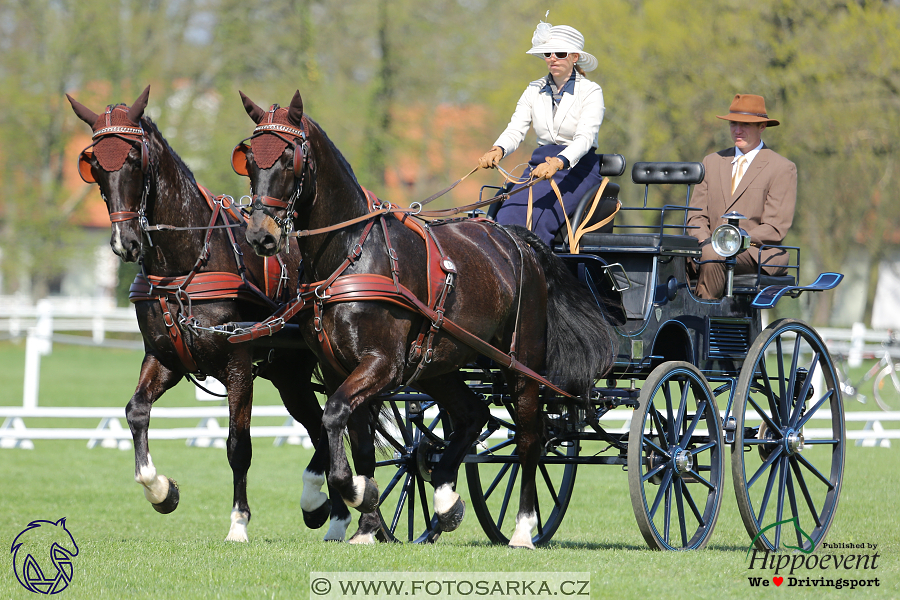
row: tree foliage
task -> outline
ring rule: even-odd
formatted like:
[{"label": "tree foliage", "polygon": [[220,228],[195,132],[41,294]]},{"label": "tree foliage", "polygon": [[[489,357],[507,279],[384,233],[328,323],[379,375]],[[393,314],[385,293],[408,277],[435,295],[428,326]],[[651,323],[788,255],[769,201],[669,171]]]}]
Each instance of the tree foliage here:
[{"label": "tree foliage", "polygon": [[[349,160],[362,184],[402,205],[431,195],[468,171],[505,125],[526,82],[545,74],[543,62],[525,54],[538,19],[578,27],[601,66],[589,76],[603,87],[607,113],[600,131],[601,151],[622,153],[630,163],[645,160],[696,160],[730,144],[727,126],[714,115],[724,114],[734,93],[761,93],[781,127],[766,130],[764,141],[799,165],[798,212],[788,242],[801,247],[806,273],[841,269],[852,252],[868,255],[872,269],[900,246],[896,131],[900,129],[900,4],[895,0],[761,0],[751,3],[728,0],[605,0],[589,3],[566,0],[508,2],[412,0],[261,0],[251,3],[234,0],[6,0],[0,4],[0,135],[2,139],[0,234],[5,294],[30,278],[36,295],[64,266],[66,255],[78,247],[77,217],[87,203],[100,200],[72,177],[76,143],[88,133],[64,102],[67,91],[96,111],[108,102],[131,102],[146,85],[152,84],[149,113],[203,184],[218,193],[247,194],[247,182],[230,172],[229,150],[252,130],[236,92],[241,89],[260,105],[287,104],[296,89],[301,90],[307,112],[325,129]],[[446,203],[471,203],[479,185],[499,183],[494,172],[474,174]],[[812,317],[820,323],[829,320],[829,295],[821,295]],[[642,203],[642,190],[628,183],[622,180],[625,203]],[[683,202],[683,190],[659,190],[658,202]]]}]

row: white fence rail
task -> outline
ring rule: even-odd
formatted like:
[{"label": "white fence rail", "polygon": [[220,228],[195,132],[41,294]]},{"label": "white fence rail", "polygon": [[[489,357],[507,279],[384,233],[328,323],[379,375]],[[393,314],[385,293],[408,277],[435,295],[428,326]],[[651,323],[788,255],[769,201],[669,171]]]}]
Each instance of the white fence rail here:
[{"label": "white fence rail", "polygon": [[[98,446],[125,450],[131,448],[132,435],[127,426],[123,427],[120,419],[124,419],[124,408],[57,407],[24,408],[20,407],[0,407],[0,417],[5,418],[0,428],[0,448],[16,448],[33,449],[33,440],[56,439],[87,440],[88,449]],[[149,428],[148,435],[150,440],[171,440],[186,439],[188,446],[205,447],[224,447],[228,432],[228,428],[219,424],[218,419],[227,419],[229,414],[226,406],[204,407],[156,407],[151,410],[151,423],[161,419],[200,419],[200,425],[190,428]],[[285,443],[312,446],[306,430],[289,415],[283,406],[273,405],[253,406],[252,417],[281,417],[286,420],[282,426],[251,426],[251,436],[255,438],[275,437],[274,445],[279,446]],[[26,427],[23,419],[88,419],[100,421],[96,428],[46,428]]]},{"label": "white fence rail", "polygon": [[[131,448],[131,433],[120,421],[124,416],[124,408],[62,408],[38,407],[40,359],[51,352],[53,343],[75,344],[140,349],[144,347],[141,341],[106,339],[107,332],[139,333],[133,307],[117,308],[106,300],[90,299],[41,300],[34,306],[28,306],[19,298],[2,297],[0,301],[0,339],[26,337],[26,356],[22,407],[0,407],[0,448],[32,448],[34,439],[87,439],[89,449],[97,446]],[[152,419],[200,419],[200,425],[192,428],[154,428],[149,430],[149,439],[184,439],[192,446],[224,446],[228,431],[218,423],[218,419],[228,418],[228,409],[224,406],[179,408],[159,407],[152,410]],[[848,362],[852,367],[864,358],[883,355],[886,350],[895,358],[900,358],[900,347],[884,345],[892,339],[889,331],[868,331],[859,323],[851,329],[820,328],[818,332],[828,344],[831,351],[848,357]],[[847,439],[856,441],[856,445],[876,445],[889,448],[891,439],[900,439],[900,429],[885,429],[882,423],[900,421],[899,412],[846,412],[846,422],[864,422],[864,428],[847,431]],[[274,437],[276,445],[287,443],[310,445],[309,438],[302,426],[295,422],[282,406],[255,406],[252,413],[256,417],[285,417],[283,426],[251,426],[252,437]],[[27,428],[23,420],[44,418],[88,419],[101,420],[96,428]],[[614,410],[604,417],[608,421],[622,420],[622,431],[627,431],[633,410]],[[63,334],[63,332],[90,332],[91,336]],[[198,399],[214,399],[197,389]],[[208,378],[206,386],[219,383]],[[830,415],[823,413],[818,419],[829,419]]]}]

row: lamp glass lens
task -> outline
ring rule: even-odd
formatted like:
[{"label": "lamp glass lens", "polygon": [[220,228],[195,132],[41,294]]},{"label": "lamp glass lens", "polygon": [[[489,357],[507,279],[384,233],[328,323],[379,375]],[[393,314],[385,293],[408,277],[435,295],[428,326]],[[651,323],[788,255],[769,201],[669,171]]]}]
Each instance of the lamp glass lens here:
[{"label": "lamp glass lens", "polygon": [[736,228],[730,225],[722,225],[715,230],[712,237],[712,241],[713,249],[720,255],[727,258],[734,255],[740,250],[742,241],[740,231]]}]

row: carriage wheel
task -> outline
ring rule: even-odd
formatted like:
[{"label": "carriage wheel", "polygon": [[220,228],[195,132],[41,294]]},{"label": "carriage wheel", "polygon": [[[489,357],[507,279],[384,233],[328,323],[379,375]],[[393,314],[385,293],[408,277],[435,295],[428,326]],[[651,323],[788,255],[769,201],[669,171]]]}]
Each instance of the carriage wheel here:
[{"label": "carriage wheel", "polygon": [[[738,506],[747,531],[758,549],[800,548],[808,552],[820,545],[833,520],[841,489],[845,449],[845,437],[843,409],[836,370],[823,341],[813,329],[801,321],[783,318],[767,327],[753,343],[741,371],[735,394],[734,416],[736,423],[735,441],[732,453],[732,471]],[[821,417],[827,418],[827,426],[820,426]]]},{"label": "carriage wheel", "polygon": [[446,438],[451,432],[450,423],[445,411],[432,401],[407,401],[392,399],[386,403],[392,417],[390,431],[382,432],[390,445],[393,457],[376,462],[376,480],[388,483],[382,488],[378,509],[382,526],[378,536],[381,541],[424,543],[433,543],[440,535],[433,520],[433,488],[431,484],[431,473],[443,450]]},{"label": "carriage wheel", "polygon": [[722,500],[724,460],[721,422],[714,397],[704,376],[691,363],[674,361],[661,364],[651,372],[641,389],[638,408],[632,418],[628,443],[628,475],[631,500],[638,525],[645,540],[652,549],[677,550],[699,549],[707,545],[716,522]]},{"label": "carriage wheel", "polygon": [[[466,478],[473,509],[485,533],[493,543],[508,544],[516,525],[515,521],[518,510],[521,469],[515,443],[516,426],[513,418],[514,408],[506,404],[509,418],[490,417],[485,434],[492,431],[491,436],[475,447],[475,451],[466,458]],[[536,483],[537,498],[535,504],[538,522],[532,543],[536,545],[548,542],[559,528],[568,506],[574,487],[577,465],[571,461],[578,456],[580,448],[578,439],[559,440],[560,435],[577,427],[578,412],[560,404],[558,408],[546,407],[543,416],[546,430],[551,438],[544,446],[537,470]]]}]

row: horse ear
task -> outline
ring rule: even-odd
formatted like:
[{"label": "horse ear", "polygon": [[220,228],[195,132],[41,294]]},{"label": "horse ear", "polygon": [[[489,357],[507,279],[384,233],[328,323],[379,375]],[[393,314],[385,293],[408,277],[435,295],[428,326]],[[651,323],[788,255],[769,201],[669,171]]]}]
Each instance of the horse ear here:
[{"label": "horse ear", "polygon": [[303,102],[299,90],[297,90],[291,102],[288,112],[288,120],[294,125],[299,127],[302,126],[303,108]]},{"label": "horse ear", "polygon": [[239,93],[242,99],[243,105],[247,113],[254,122],[258,124],[264,116],[266,111],[265,111],[257,105],[239,90]]},{"label": "horse ear", "polygon": [[148,102],[150,88],[149,84],[143,92],[128,110],[127,117],[132,123],[139,123]]},{"label": "horse ear", "polygon": [[72,106],[74,112],[79,118],[93,128],[99,117],[98,115],[77,101],[68,94],[66,96]]}]

